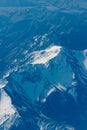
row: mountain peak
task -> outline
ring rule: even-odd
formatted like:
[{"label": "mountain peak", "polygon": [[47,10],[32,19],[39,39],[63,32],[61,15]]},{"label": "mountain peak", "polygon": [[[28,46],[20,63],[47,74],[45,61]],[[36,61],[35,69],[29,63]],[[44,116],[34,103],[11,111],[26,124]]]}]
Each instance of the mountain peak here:
[{"label": "mountain peak", "polygon": [[44,50],[38,51],[36,51],[30,54],[31,64],[47,64],[45,63],[49,62],[49,60],[53,59],[55,57],[60,53],[61,49],[61,47],[59,46],[52,46]]}]

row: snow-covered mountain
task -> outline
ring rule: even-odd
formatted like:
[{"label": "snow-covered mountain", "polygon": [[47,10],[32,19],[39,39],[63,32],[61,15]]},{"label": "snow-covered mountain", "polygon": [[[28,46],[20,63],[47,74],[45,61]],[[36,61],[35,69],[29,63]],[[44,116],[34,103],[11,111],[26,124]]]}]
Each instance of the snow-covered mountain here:
[{"label": "snow-covered mountain", "polygon": [[53,43],[54,44],[59,46],[63,46],[71,49],[78,50],[82,50],[87,48],[87,42],[86,44],[87,39],[86,35],[87,31],[86,29],[87,25],[86,23],[87,21],[86,10],[82,9],[75,8],[71,9],[65,8],[60,8],[52,6],[48,5],[50,6],[41,6],[37,8],[37,7],[30,6],[32,7],[23,7],[19,8],[7,7],[8,8],[1,7],[0,10],[0,66],[0,78],[2,78],[3,74],[4,73],[15,66],[14,62],[17,61],[17,62],[16,66],[20,66],[19,61],[23,58],[25,58],[23,53],[30,52],[36,50],[40,49],[38,48],[44,49]]},{"label": "snow-covered mountain", "polygon": [[18,1],[14,3],[9,0],[8,4],[5,0],[0,2],[0,6],[11,6],[11,2],[13,4],[12,6],[19,6],[17,7],[0,7],[0,130],[66,130],[87,130],[87,67],[87,28],[87,11],[86,6],[87,4],[85,0],[83,1],[81,0],[78,2],[74,0],[62,0],[57,2],[56,0],[48,1],[49,0],[28,1],[24,2],[28,7],[24,7],[23,1],[20,1],[20,7]]},{"label": "snow-covered mountain", "polygon": [[[67,127],[67,130],[71,129],[73,130],[74,129],[79,130],[81,126],[83,129],[83,124],[78,124],[83,120],[81,119],[82,115],[85,121],[86,120],[84,116],[83,116],[83,112],[80,113],[83,109],[85,113],[86,109],[86,105],[87,105],[84,101],[84,99],[83,95],[86,96],[84,92],[86,89],[87,71],[87,67],[86,63],[87,59],[87,54],[86,56],[87,51],[72,51],[72,50],[61,47],[62,46],[51,45],[45,49],[41,49],[34,51],[30,53],[25,53],[27,58],[19,68],[11,73],[7,78],[8,83],[4,89],[12,99],[12,103],[16,108],[21,118],[22,122],[22,126],[17,127],[21,129],[27,127],[23,127],[26,126],[25,124],[29,125],[30,125],[30,130],[35,129],[36,129],[36,127],[32,129],[32,124],[34,121],[34,126],[38,126],[37,129],[41,129],[48,130],[52,129],[52,119],[54,123],[54,125],[53,129],[57,130],[55,129],[61,128],[62,130]],[[80,103],[84,105],[84,107],[80,107]],[[79,93],[80,89],[84,90]],[[26,123],[23,125],[24,119]],[[77,118],[75,115],[73,114],[77,114]],[[32,114],[33,111],[33,116]]]}]

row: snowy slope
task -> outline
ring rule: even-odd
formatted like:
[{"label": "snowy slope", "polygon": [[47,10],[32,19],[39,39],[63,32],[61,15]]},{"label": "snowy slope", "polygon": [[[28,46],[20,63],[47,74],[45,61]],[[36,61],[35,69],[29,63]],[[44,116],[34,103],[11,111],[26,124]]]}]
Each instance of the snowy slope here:
[{"label": "snowy slope", "polygon": [[11,99],[10,98],[2,88],[0,91],[0,98],[1,96],[0,103],[0,129],[3,130],[7,130],[14,124],[15,126],[15,122],[19,117],[17,110],[15,109],[11,102]]},{"label": "snowy slope", "polygon": [[[21,61],[25,64],[24,65],[20,65],[18,69],[12,72],[11,73],[7,78],[8,83],[4,89],[10,96],[12,100],[12,102],[16,107],[21,116],[22,116],[20,111],[23,111],[21,112],[25,113],[27,112],[27,108],[31,111],[31,108],[28,108],[29,107],[28,104],[29,102],[34,105],[39,102],[45,105],[46,103],[47,105],[48,99],[52,96],[50,95],[55,95],[56,91],[58,91],[62,93],[60,94],[67,93],[65,94],[66,96],[65,97],[69,95],[73,98],[72,102],[73,101],[75,100],[77,103],[79,97],[77,89],[78,90],[79,89],[78,86],[79,83],[83,85],[87,84],[86,83],[87,76],[86,59],[87,59],[86,54],[86,50],[82,51],[74,51],[58,46],[52,45],[42,50],[40,49],[36,51],[31,52],[30,54],[25,53],[27,58],[27,60],[23,61],[25,62]],[[43,123],[37,125],[42,128],[42,126],[44,122],[42,121]],[[60,96],[60,100],[62,100],[63,97]],[[72,129],[74,128],[69,127]],[[19,98],[20,102],[18,100]],[[66,100],[67,102],[67,97]],[[31,118],[31,113],[30,116]],[[55,128],[56,130],[56,125]],[[84,86],[83,87],[84,90]]]},{"label": "snowy slope", "polygon": [[[73,0],[51,0],[53,1],[46,0],[42,1],[42,0],[35,1],[37,0],[15,0],[14,4],[13,1],[9,0],[0,0],[0,6],[9,6],[11,7],[0,7],[0,130],[27,130],[29,127],[29,130],[83,130],[87,130],[87,50],[82,50],[87,48],[87,12],[87,4],[86,0],[81,0],[77,1]],[[17,8],[11,6],[18,6]],[[19,120],[21,116],[21,121]],[[29,7],[22,7],[27,6]]]},{"label": "snowy slope", "polygon": [[[19,72],[16,72],[10,75],[12,76],[10,77],[13,85],[13,91],[17,86],[13,84],[13,82],[21,86],[25,95],[25,96],[31,98],[32,96],[32,101],[37,100],[43,91],[47,91],[43,93],[46,94],[52,87],[57,87],[59,83],[60,84],[66,88],[71,87],[72,80],[73,76],[73,73],[71,68],[69,64],[67,63],[66,58],[63,53],[64,53],[62,48],[57,46],[53,46],[46,49],[47,50],[42,50],[34,52],[32,52],[29,56],[30,61],[28,61],[27,65],[21,69],[19,69]],[[20,87],[16,88],[19,89],[20,89]],[[43,88],[47,87],[46,88],[46,89]],[[67,73],[67,77],[66,75]],[[43,95],[45,96],[47,95]],[[20,91],[21,93],[21,90]]]}]

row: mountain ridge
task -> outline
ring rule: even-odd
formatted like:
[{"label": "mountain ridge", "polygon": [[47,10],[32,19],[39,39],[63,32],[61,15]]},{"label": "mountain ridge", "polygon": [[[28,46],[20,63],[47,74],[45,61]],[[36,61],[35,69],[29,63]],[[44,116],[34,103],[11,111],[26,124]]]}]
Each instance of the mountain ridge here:
[{"label": "mountain ridge", "polygon": [[[81,85],[79,86],[77,85],[81,83],[83,87],[83,91],[85,89],[87,73],[85,73],[85,78],[83,72],[87,71],[87,70],[84,71],[82,70],[86,68],[83,68],[82,64],[84,64],[83,59],[82,57],[86,58],[84,54],[84,52],[77,51],[73,51],[67,50],[68,49],[62,47],[60,53],[56,52],[57,54],[55,57],[49,60],[49,58],[47,64],[44,63],[46,62],[40,62],[35,58],[34,59],[26,64],[26,61],[24,66],[20,66],[18,70],[9,75],[9,77],[7,77],[8,83],[4,89],[10,96],[12,100],[12,102],[16,107],[22,118],[22,116],[20,112],[20,107],[22,107],[26,108],[24,113],[26,113],[28,105],[25,101],[38,107],[39,104],[43,104],[43,107],[39,108],[42,114],[44,114],[49,117],[49,112],[44,111],[44,109],[42,109],[44,107],[48,107],[46,105],[51,97],[54,95],[52,99],[57,95],[60,95],[60,98],[65,93],[67,102],[65,102],[65,105],[67,108],[66,103],[67,103],[69,98],[66,96],[70,96],[71,97],[70,100],[72,100],[72,103],[75,103],[73,107],[75,107],[76,107],[76,112],[78,109],[78,112],[80,108],[77,107],[78,101],[79,93],[78,94]],[[39,58],[42,58],[43,56],[48,57],[44,54],[46,53],[48,55],[45,50],[47,50],[51,51],[50,47],[56,49],[55,46],[51,46],[46,49],[37,51],[35,52],[31,52],[31,56],[35,57],[35,55],[32,54],[39,54]],[[16,98],[22,99],[20,102],[20,103],[14,101],[18,99]],[[49,118],[51,118],[55,120],[54,115],[53,116]],[[61,114],[59,121],[62,117],[62,120],[64,120]],[[70,118],[68,116],[70,115],[65,115],[68,118],[66,119]],[[40,55],[39,51],[43,53]],[[74,64],[78,66],[75,68]],[[37,62],[33,61],[36,60]],[[80,62],[78,61],[79,59],[80,61]],[[73,108],[74,111],[75,108]],[[75,53],[77,52],[78,54]],[[78,65],[79,62],[79,67]],[[72,107],[71,110],[72,112]],[[79,58],[78,56],[79,54]],[[74,55],[74,59],[73,57]],[[81,61],[81,65],[80,63]]]}]

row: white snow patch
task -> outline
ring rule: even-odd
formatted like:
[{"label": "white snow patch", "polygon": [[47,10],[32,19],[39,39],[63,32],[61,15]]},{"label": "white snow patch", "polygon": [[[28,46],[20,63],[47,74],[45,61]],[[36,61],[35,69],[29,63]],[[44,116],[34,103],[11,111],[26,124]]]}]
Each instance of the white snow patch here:
[{"label": "white snow patch", "polygon": [[77,86],[78,85],[77,81],[73,81],[71,85],[73,86]]},{"label": "white snow patch", "polygon": [[1,80],[0,81],[0,89],[5,87],[8,82],[9,81],[3,79]]},{"label": "white snow patch", "polygon": [[75,79],[76,75],[75,77],[75,73],[72,74],[72,79]]},{"label": "white snow patch", "polygon": [[[4,130],[8,130],[14,122],[18,116],[18,113],[17,113],[15,108],[12,106],[10,97],[9,97],[3,89],[1,89],[0,92],[1,96],[0,101],[0,126],[3,125],[4,129]],[[3,124],[4,122],[4,126]]]},{"label": "white snow patch", "polygon": [[48,61],[55,57],[60,53],[61,47],[59,46],[52,46],[44,50],[33,52],[31,55],[31,60],[32,58],[31,64],[44,64],[48,62],[50,62]]},{"label": "white snow patch", "polygon": [[68,89],[66,88],[60,84],[58,83],[59,84],[55,87],[62,91],[66,91]]},{"label": "white snow patch", "polygon": [[48,91],[47,96],[48,96],[53,92],[55,91],[55,88],[52,88]]}]

